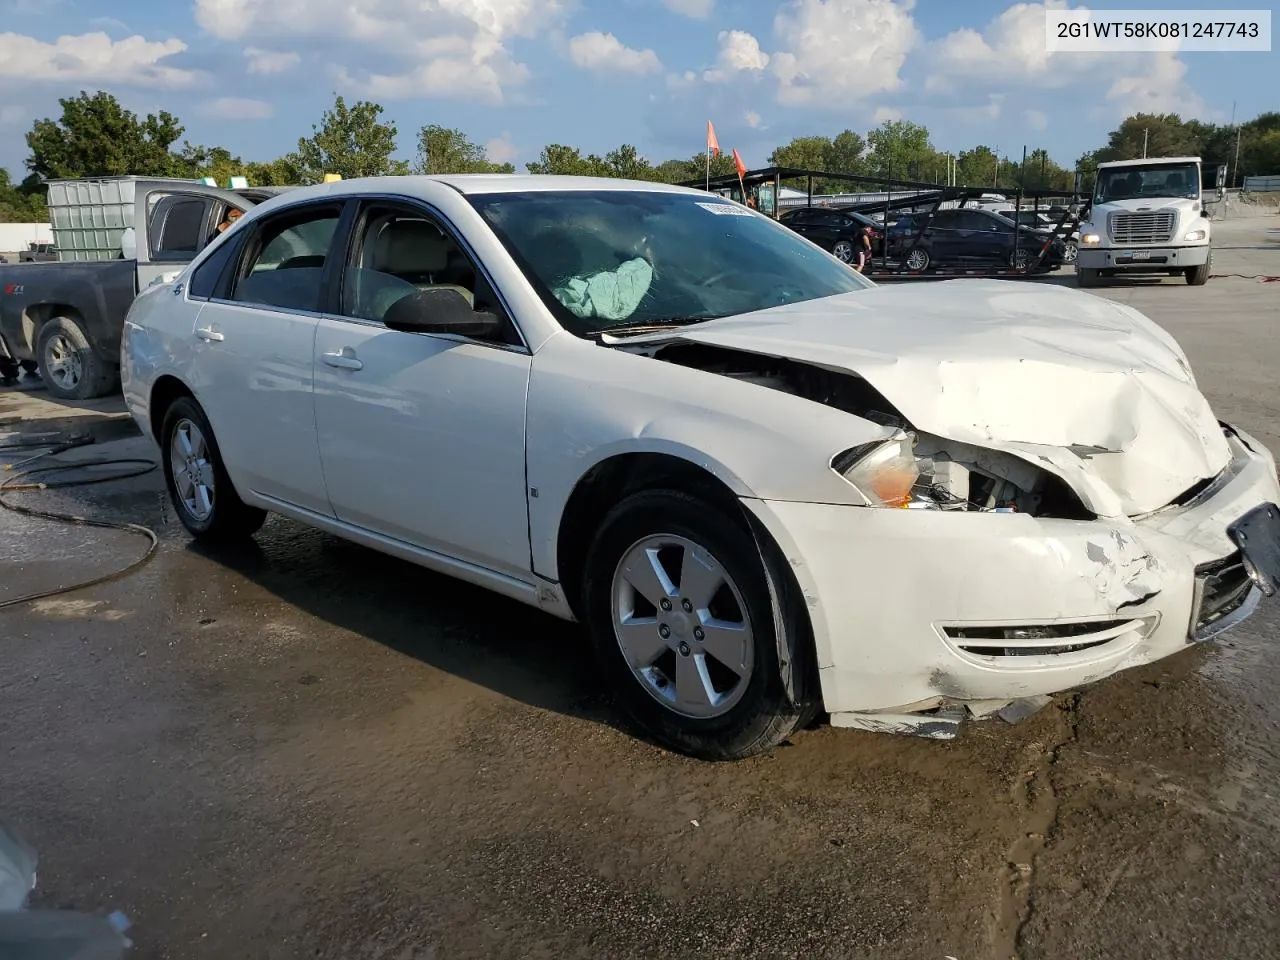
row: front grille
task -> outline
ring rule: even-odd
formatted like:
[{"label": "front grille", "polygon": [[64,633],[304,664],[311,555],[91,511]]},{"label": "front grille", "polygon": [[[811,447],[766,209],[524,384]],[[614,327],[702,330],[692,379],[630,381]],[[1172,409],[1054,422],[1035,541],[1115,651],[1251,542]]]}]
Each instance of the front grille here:
[{"label": "front grille", "polygon": [[1145,244],[1167,243],[1172,239],[1176,222],[1176,214],[1173,210],[1141,213],[1110,213],[1108,224],[1112,240],[1119,244]]},{"label": "front grille", "polygon": [[946,636],[959,650],[975,656],[1000,657],[1054,656],[1074,653],[1112,643],[1118,640],[1131,640],[1147,635],[1154,621],[1146,619],[1121,620],[1031,625],[1017,627],[964,625],[943,627]]},{"label": "front grille", "polygon": [[1199,585],[1200,602],[1196,615],[1195,631],[1199,632],[1239,609],[1245,602],[1253,585],[1240,554],[1236,552],[1225,558],[1197,566],[1196,575]]}]

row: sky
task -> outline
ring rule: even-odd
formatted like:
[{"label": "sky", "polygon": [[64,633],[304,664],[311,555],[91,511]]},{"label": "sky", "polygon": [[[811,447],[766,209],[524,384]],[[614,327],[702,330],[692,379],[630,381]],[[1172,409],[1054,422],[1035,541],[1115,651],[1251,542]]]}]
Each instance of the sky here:
[{"label": "sky", "polygon": [[[338,94],[380,102],[399,127],[400,156],[411,159],[417,128],[430,123],[460,128],[499,161],[528,162],[549,142],[601,153],[630,142],[653,162],[703,151],[709,118],[725,151],[737,147],[749,167],[764,166],[771,149],[795,136],[867,130],[890,118],[926,124],[938,149],[955,152],[983,142],[1010,156],[1041,146],[1065,166],[1101,143],[1122,117],[1142,109],[1222,122],[1280,108],[1280,53],[1046,53],[1044,9],[1086,6],[1062,0],[1010,4],[1007,0],[347,0],[16,0],[0,0],[0,165],[20,174],[27,151],[23,137],[35,119],[59,116],[58,98],[105,88],[138,114],[167,110],[181,118],[192,143],[225,146],[245,160],[268,160],[294,149]],[[1222,3],[1123,0],[1091,9],[1201,9]]]}]

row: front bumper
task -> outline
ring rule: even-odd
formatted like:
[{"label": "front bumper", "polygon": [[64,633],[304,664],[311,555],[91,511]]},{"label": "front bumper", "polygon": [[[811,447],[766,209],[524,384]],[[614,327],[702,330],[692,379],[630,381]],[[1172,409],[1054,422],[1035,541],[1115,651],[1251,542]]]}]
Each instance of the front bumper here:
[{"label": "front bumper", "polygon": [[1088,269],[1109,269],[1139,272],[1158,272],[1200,266],[1208,261],[1210,248],[1207,243],[1196,246],[1137,247],[1117,247],[1101,248],[1083,245],[1079,245],[1076,267]]},{"label": "front bumper", "polygon": [[[1226,528],[1258,504],[1280,501],[1275,464],[1269,452],[1245,434],[1227,433],[1233,462],[1190,502],[1129,522],[1040,519],[1029,515],[903,510],[744,499],[745,503],[776,540],[795,572],[811,616],[825,708],[830,712],[908,712],[954,702],[1011,699],[1060,692],[1169,655],[1244,619],[1259,599]],[[1007,638],[1005,629],[1031,630],[1031,638]]]}]

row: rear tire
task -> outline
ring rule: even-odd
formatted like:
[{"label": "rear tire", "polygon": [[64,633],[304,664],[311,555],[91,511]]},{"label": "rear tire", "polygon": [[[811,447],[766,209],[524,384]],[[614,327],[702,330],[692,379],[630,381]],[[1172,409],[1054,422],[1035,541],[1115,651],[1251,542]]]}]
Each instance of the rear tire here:
[{"label": "rear tire", "polygon": [[36,345],[37,364],[49,392],[53,396],[70,401],[83,401],[103,396],[111,392],[118,376],[118,368],[100,358],[92,348],[87,335],[78,321],[67,317],[55,317],[44,324],[40,329]]},{"label": "rear tire", "polygon": [[[788,578],[792,574],[767,543],[764,556],[747,526],[713,501],[673,490],[646,490],[628,497],[606,516],[589,551],[583,594],[585,617],[605,682],[635,723],[665,747],[704,760],[733,760],[769,751],[814,716],[819,706],[807,614]],[[792,667],[797,706],[789,701],[780,675],[777,623],[797,651]]]},{"label": "rear tire", "polygon": [[166,412],[161,433],[161,456],[167,488],[180,521],[195,538],[211,542],[232,542],[247,539],[260,529],[268,515],[265,510],[245,505],[236,492],[223,463],[211,426],[199,405],[191,397],[181,397],[172,403]]},{"label": "rear tire", "polygon": [[1210,253],[1205,263],[1197,266],[1186,269],[1185,274],[1187,284],[1195,286],[1205,285],[1209,278],[1212,260],[1212,254]]}]

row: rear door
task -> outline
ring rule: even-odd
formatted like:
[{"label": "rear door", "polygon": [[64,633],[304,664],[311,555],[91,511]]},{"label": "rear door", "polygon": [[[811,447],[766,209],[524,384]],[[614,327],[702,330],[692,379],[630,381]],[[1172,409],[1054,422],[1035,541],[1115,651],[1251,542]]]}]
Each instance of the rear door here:
[{"label": "rear door", "polygon": [[197,318],[192,334],[191,384],[214,429],[224,461],[237,487],[284,504],[331,516],[318,449],[313,398],[313,350],[318,322],[330,279],[330,270],[346,224],[344,201],[329,200],[291,206],[243,228],[247,236],[228,241],[236,245],[237,254]]}]

